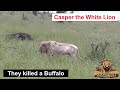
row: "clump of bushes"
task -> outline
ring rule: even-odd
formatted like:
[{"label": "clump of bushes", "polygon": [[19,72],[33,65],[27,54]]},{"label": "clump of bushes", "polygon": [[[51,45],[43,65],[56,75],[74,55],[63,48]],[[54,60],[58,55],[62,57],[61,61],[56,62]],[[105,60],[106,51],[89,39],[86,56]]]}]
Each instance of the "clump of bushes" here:
[{"label": "clump of bushes", "polygon": [[107,51],[107,49],[110,45],[110,43],[106,41],[105,42],[101,43],[103,42],[97,43],[99,44],[91,43],[91,51],[89,55],[87,55],[91,58],[89,59],[95,59],[102,60],[106,57]]}]

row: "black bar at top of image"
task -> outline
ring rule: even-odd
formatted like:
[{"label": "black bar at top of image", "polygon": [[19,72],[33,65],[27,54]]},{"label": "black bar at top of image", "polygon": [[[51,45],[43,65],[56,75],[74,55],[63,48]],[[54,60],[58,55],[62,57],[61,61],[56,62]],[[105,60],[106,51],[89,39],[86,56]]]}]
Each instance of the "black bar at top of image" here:
[{"label": "black bar at top of image", "polygon": [[96,0],[84,0],[70,1],[70,0],[66,2],[62,1],[54,1],[54,3],[50,1],[47,1],[47,3],[43,1],[42,0],[42,4],[40,4],[40,3],[36,1],[34,2],[29,0],[29,2],[16,1],[16,2],[14,1],[13,3],[11,0],[6,3],[7,2],[3,0],[1,3],[0,8],[0,10],[5,11],[63,11],[61,10],[66,11],[109,11],[120,10],[119,7],[120,6],[116,4],[120,3],[116,1],[109,1],[109,2],[101,0],[100,1]]},{"label": "black bar at top of image", "polygon": [[15,70],[10,69],[6,70],[3,70],[3,77],[68,77],[68,70]]}]

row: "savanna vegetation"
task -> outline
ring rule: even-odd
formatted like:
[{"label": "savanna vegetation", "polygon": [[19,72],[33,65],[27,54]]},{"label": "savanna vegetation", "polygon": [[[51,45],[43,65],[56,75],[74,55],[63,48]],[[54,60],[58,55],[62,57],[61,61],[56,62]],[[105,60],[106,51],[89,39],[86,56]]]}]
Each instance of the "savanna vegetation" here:
[{"label": "savanna vegetation", "polygon": [[[43,14],[41,13],[36,15],[35,11],[34,13],[28,12],[10,12],[5,12],[1,11],[0,14],[0,77],[1,79],[5,79],[9,78],[3,77],[3,70],[6,69],[59,69],[68,69],[69,71],[69,77],[38,77],[11,77],[11,79],[30,79],[28,78],[43,79],[49,78],[58,79],[96,79],[93,75],[93,71],[100,61],[104,59],[105,57],[109,58],[114,65],[115,65],[117,70],[120,71],[120,23],[118,22],[66,22],[62,23],[58,22],[53,22],[50,14]],[[62,56],[62,55],[54,57],[52,60],[49,60],[47,56],[38,52],[38,49],[41,41],[45,41],[47,40],[54,40],[59,42],[70,43],[75,45],[78,46],[80,54],[82,58],[82,59],[77,58],[79,59],[73,63],[71,62],[71,58],[66,56]],[[6,39],[6,35],[9,34],[13,33],[17,33],[18,32],[22,32],[27,33],[31,35],[33,39],[32,41],[24,40],[26,41],[16,40],[10,40]],[[119,80],[120,77],[115,78]]]}]

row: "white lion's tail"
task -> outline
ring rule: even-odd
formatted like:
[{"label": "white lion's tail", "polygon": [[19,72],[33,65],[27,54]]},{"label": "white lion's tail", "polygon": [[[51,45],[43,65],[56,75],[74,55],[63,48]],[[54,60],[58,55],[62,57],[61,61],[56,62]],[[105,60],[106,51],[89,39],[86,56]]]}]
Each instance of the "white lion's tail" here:
[{"label": "white lion's tail", "polygon": [[79,50],[77,48],[78,55],[81,60],[82,58],[79,53]]}]

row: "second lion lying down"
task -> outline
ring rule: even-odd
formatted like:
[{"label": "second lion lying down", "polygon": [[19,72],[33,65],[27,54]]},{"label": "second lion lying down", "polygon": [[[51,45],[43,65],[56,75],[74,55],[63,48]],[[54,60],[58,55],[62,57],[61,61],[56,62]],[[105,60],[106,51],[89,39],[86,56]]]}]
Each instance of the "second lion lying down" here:
[{"label": "second lion lying down", "polygon": [[49,55],[50,56],[52,56],[56,54],[59,55],[57,54],[67,55],[71,56],[75,61],[78,54],[79,58],[81,58],[82,59],[79,54],[78,49],[78,47],[72,44],[64,43],[62,43],[54,41],[44,41],[42,42],[41,43],[39,49],[39,50],[41,53],[45,53]]}]

